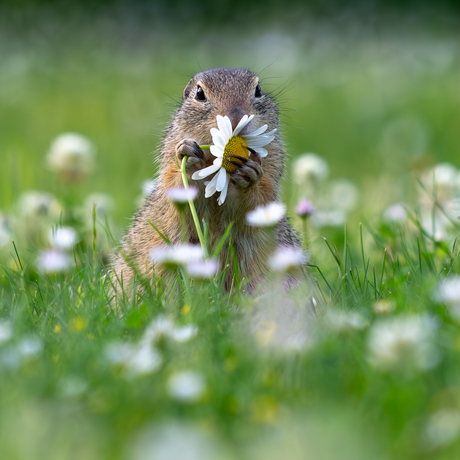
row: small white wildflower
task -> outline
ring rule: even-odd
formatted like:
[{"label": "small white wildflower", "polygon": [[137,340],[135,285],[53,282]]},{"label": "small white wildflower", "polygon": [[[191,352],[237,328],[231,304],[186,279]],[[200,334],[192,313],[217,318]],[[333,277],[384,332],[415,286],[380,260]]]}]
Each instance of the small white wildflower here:
[{"label": "small white wildflower", "polygon": [[327,162],[323,158],[316,154],[312,153],[306,153],[297,157],[293,164],[293,172],[295,184],[302,185],[307,181],[320,181],[326,179],[329,173],[329,167]]},{"label": "small white wildflower", "polygon": [[57,199],[51,193],[36,191],[29,191],[21,195],[19,199],[19,211],[22,216],[35,219],[36,218],[47,218],[59,216],[61,211],[61,207]]},{"label": "small white wildflower", "polygon": [[451,275],[450,277],[437,284],[434,294],[435,301],[446,303],[449,308],[452,315],[457,321],[460,321],[460,275]]},{"label": "small white wildflower", "polygon": [[457,186],[457,182],[458,172],[457,168],[453,164],[446,162],[440,162],[433,167],[425,176],[425,181],[428,186],[433,185],[433,181],[436,186],[449,188],[453,189]]},{"label": "small white wildflower", "polygon": [[214,278],[217,273],[219,268],[219,264],[218,260],[212,259],[208,259],[206,260],[187,264],[185,268],[188,274],[192,277],[196,279],[207,279]]},{"label": "small white wildflower", "polygon": [[51,229],[49,234],[49,238],[51,245],[55,248],[63,250],[68,250],[72,248],[77,242],[77,232],[71,227],[59,227],[61,228]]},{"label": "small white wildflower", "polygon": [[53,142],[48,153],[47,158],[50,169],[56,172],[66,180],[73,182],[79,180],[93,170],[93,159],[95,152],[94,146],[88,138],[78,133],[64,133],[56,138]]},{"label": "small white wildflower", "polygon": [[460,414],[458,410],[454,409],[441,409],[434,413],[427,419],[423,435],[423,442],[427,444],[431,448],[437,448],[449,445],[459,437],[460,433]]},{"label": "small white wildflower", "polygon": [[71,260],[69,256],[65,253],[59,250],[55,249],[51,249],[43,251],[39,254],[36,263],[38,270],[43,273],[48,274],[63,272],[69,268],[71,264]]},{"label": "small white wildflower", "polygon": [[195,199],[198,193],[198,189],[195,187],[190,187],[186,188],[171,188],[166,190],[166,195],[172,202],[177,203],[187,203],[191,200]]},{"label": "small white wildflower", "polygon": [[110,344],[105,351],[106,358],[112,363],[123,367],[128,376],[134,376],[146,374],[149,374],[157,370],[162,365],[162,358],[155,348],[153,348],[150,344],[142,343],[138,345],[126,342]]},{"label": "small white wildflower", "polygon": [[372,327],[369,333],[368,340],[369,362],[374,366],[383,370],[402,370],[406,369],[423,370],[429,369],[437,365],[439,361],[439,352],[434,342],[434,335],[433,326],[426,317],[421,317],[417,315],[409,315],[405,316],[394,317],[376,322]]},{"label": "small white wildflower", "polygon": [[38,337],[34,336],[29,336],[31,337],[26,337],[21,340],[17,345],[17,349],[22,358],[32,358],[40,355],[43,349],[43,343]]},{"label": "small white wildflower", "polygon": [[88,383],[80,377],[76,376],[70,376],[60,380],[58,383],[58,390],[61,395],[65,397],[75,397],[80,395],[85,392],[88,387]]},{"label": "small white wildflower", "polygon": [[0,344],[4,343],[9,341],[13,335],[13,331],[12,326],[10,322],[6,320],[0,320]]},{"label": "small white wildflower", "polygon": [[355,209],[358,203],[360,198],[360,194],[359,190],[355,184],[351,181],[346,179],[336,179],[330,186],[328,196],[329,203],[331,207],[338,208],[344,210],[345,212],[349,212]]},{"label": "small white wildflower", "polygon": [[325,319],[328,326],[331,329],[338,332],[345,332],[364,329],[368,323],[367,319],[359,313],[354,311],[331,310],[327,312]]},{"label": "small white wildflower", "polygon": [[386,208],[383,215],[385,220],[388,222],[402,222],[407,220],[407,212],[405,206],[401,203],[394,203]]},{"label": "small white wildflower", "polygon": [[296,269],[307,263],[308,259],[304,252],[300,249],[291,247],[278,247],[274,253],[270,256],[268,262],[271,269],[277,272],[284,272],[290,270]]},{"label": "small white wildflower", "polygon": [[346,221],[346,212],[342,209],[331,209],[329,210],[319,210],[312,216],[312,220],[315,226],[320,227],[340,227],[344,225]]},{"label": "small white wildflower", "polygon": [[396,305],[394,301],[386,300],[381,300],[377,302],[373,305],[373,309],[376,314],[385,314],[390,313],[394,311],[396,307]]},{"label": "small white wildflower", "polygon": [[271,202],[264,206],[262,205],[257,207],[255,210],[251,211],[246,214],[246,223],[251,226],[260,227],[270,227],[274,226],[281,221],[284,216],[286,211],[286,207],[283,203],[277,202]]},{"label": "small white wildflower", "polygon": [[151,322],[151,324],[146,328],[141,341],[144,343],[150,343],[155,342],[164,337],[170,338],[180,343],[185,343],[196,335],[198,330],[194,325],[176,326],[172,320],[163,316],[159,316]]},{"label": "small white wildflower", "polygon": [[176,399],[186,402],[194,402],[200,399],[203,395],[206,389],[206,385],[204,377],[200,373],[190,370],[176,372],[169,377],[167,384],[167,390],[170,396]]},{"label": "small white wildflower", "polygon": [[174,266],[183,265],[202,261],[204,256],[203,250],[200,245],[184,244],[180,245],[177,245],[173,247],[154,247],[150,253],[150,257],[154,264],[158,264]]},{"label": "small white wildflower", "polygon": [[158,181],[156,180],[145,180],[142,184],[141,186],[142,192],[144,196],[149,196],[158,186]]}]

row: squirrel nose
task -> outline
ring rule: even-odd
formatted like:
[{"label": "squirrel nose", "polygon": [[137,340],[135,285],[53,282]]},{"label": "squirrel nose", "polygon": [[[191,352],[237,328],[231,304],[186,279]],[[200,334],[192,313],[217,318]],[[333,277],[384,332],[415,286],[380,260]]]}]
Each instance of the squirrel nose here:
[{"label": "squirrel nose", "polygon": [[231,122],[232,126],[232,130],[234,130],[244,115],[251,115],[246,113],[240,108],[236,108],[231,110],[230,110],[227,115],[229,118]]}]

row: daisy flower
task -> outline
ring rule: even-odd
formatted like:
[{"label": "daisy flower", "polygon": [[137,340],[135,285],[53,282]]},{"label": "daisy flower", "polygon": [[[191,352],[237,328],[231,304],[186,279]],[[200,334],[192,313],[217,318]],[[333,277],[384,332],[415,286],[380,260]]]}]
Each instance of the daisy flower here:
[{"label": "daisy flower", "polygon": [[217,115],[217,121],[218,129],[212,127],[211,132],[213,143],[210,148],[211,153],[216,157],[212,165],[194,173],[192,177],[193,180],[201,180],[217,172],[210,182],[206,185],[205,197],[207,198],[215,194],[216,191],[221,192],[218,201],[219,206],[223,204],[227,195],[229,180],[229,173],[233,173],[237,171],[237,167],[234,163],[241,163],[238,157],[248,159],[251,149],[262,157],[267,157],[268,151],[263,147],[274,140],[276,129],[264,134],[268,127],[266,124],[251,133],[243,135],[238,135],[249,123],[253,119],[254,115],[244,115],[234,130],[232,130],[232,125],[228,116]]},{"label": "daisy flower", "polygon": [[276,225],[285,216],[286,208],[284,204],[277,202],[269,202],[266,206],[260,205],[255,210],[251,211],[246,214],[246,223],[251,226],[260,227],[272,227]]}]

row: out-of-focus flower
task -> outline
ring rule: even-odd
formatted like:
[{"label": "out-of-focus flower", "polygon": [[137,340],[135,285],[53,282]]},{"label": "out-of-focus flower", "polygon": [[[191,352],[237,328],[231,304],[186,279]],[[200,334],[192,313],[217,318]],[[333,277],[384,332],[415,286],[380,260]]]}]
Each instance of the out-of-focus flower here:
[{"label": "out-of-focus flower", "polygon": [[277,272],[283,272],[297,269],[303,265],[309,260],[303,251],[299,249],[290,247],[278,247],[274,253],[270,256],[268,261],[271,269]]},{"label": "out-of-focus flower", "polygon": [[407,212],[405,206],[401,203],[394,203],[386,208],[383,215],[385,220],[388,222],[401,222],[407,220]]},{"label": "out-of-focus flower", "polygon": [[147,180],[143,182],[141,186],[142,192],[144,196],[149,196],[158,186],[158,181],[156,180]]},{"label": "out-of-focus flower", "polygon": [[60,250],[54,249],[50,249],[42,252],[38,255],[36,263],[38,270],[43,273],[48,274],[63,272],[69,268],[71,264],[71,260],[69,256],[65,253]]},{"label": "out-of-focus flower", "polygon": [[0,320],[0,345],[10,340],[13,335],[13,331],[12,326],[10,322],[5,320]]},{"label": "out-of-focus flower", "polygon": [[0,213],[0,248],[4,247],[10,244],[12,239],[13,239],[13,235],[10,229],[10,225],[8,219],[5,217]]},{"label": "out-of-focus flower", "polygon": [[427,447],[433,449],[443,447],[449,445],[459,437],[460,433],[460,412],[455,409],[441,409],[430,416],[426,421],[423,432],[423,443],[427,445]]},{"label": "out-of-focus flower", "polygon": [[431,188],[433,184],[437,187],[441,188],[444,190],[454,190],[458,185],[458,171],[456,167],[450,163],[446,162],[442,162],[437,164],[430,170],[425,174],[425,184]]},{"label": "out-of-focus flower", "polygon": [[394,311],[396,307],[396,305],[394,301],[386,300],[381,300],[377,302],[373,305],[373,309],[376,314],[385,314],[390,313]]},{"label": "out-of-focus flower", "polygon": [[198,189],[194,186],[186,188],[171,188],[166,190],[166,194],[169,199],[173,202],[179,204],[184,204],[189,202],[189,200],[194,200],[198,193]]},{"label": "out-of-focus flower", "polygon": [[96,205],[96,213],[99,218],[102,215],[106,215],[110,214],[114,206],[114,202],[113,198],[109,195],[104,193],[92,193],[86,197],[84,204],[85,212],[86,214],[91,216],[92,220],[92,214],[94,205]]},{"label": "out-of-focus flower", "polygon": [[41,340],[36,336],[30,336],[22,339],[17,345],[17,349],[22,358],[32,358],[40,355],[43,349],[43,344]]},{"label": "out-of-focus flower", "polygon": [[434,342],[434,327],[427,317],[423,317],[416,315],[407,315],[380,320],[373,325],[369,333],[368,340],[369,363],[375,367],[384,370],[426,370],[436,366],[440,358],[439,352]]},{"label": "out-of-focus flower", "polygon": [[128,376],[134,376],[146,374],[149,374],[157,370],[162,364],[162,358],[156,349],[150,344],[144,343],[138,344],[134,344],[126,342],[121,342],[112,344],[106,347],[105,352],[105,356],[110,362],[123,368]]},{"label": "out-of-focus flower", "polygon": [[47,156],[49,168],[59,174],[65,181],[72,182],[78,182],[93,170],[94,161],[95,147],[89,139],[81,134],[68,132],[58,136],[53,142]]},{"label": "out-of-focus flower", "polygon": [[71,227],[60,227],[50,231],[49,238],[52,246],[57,249],[64,250],[68,250],[72,248],[77,242],[77,232]]},{"label": "out-of-focus flower", "polygon": [[293,173],[295,184],[302,185],[308,181],[320,181],[326,179],[329,173],[329,167],[327,162],[323,158],[316,154],[312,153],[306,153],[297,157],[293,165]]},{"label": "out-of-focus flower", "polygon": [[246,214],[246,223],[251,226],[260,227],[271,227],[276,225],[284,217],[286,210],[285,204],[278,202],[271,202],[264,206],[262,205],[257,207],[255,210],[251,211]]},{"label": "out-of-focus flower", "polygon": [[185,267],[187,273],[192,277],[196,279],[207,279],[214,278],[217,273],[219,268],[219,264],[218,260],[212,259],[208,259],[206,260],[187,264]]},{"label": "out-of-focus flower", "polygon": [[203,431],[196,425],[188,425],[181,423],[170,423],[166,425],[151,426],[145,429],[134,439],[132,446],[132,450],[129,454],[128,458],[135,460],[170,460],[174,459],[187,460],[223,460],[229,458],[224,445],[218,444],[216,439],[212,437],[209,432]]},{"label": "out-of-focus flower", "polygon": [[57,199],[51,193],[36,191],[30,191],[22,194],[19,199],[19,211],[22,216],[33,219],[40,218],[49,218],[58,217],[61,211],[61,207]]},{"label": "out-of-focus flower", "polygon": [[301,198],[297,206],[296,211],[297,215],[301,217],[302,218],[307,218],[315,212],[315,209],[311,201],[304,198]]},{"label": "out-of-focus flower", "polygon": [[85,392],[88,387],[88,383],[80,377],[76,376],[70,376],[63,379],[58,382],[58,390],[61,395],[65,397],[75,397],[80,395]]},{"label": "out-of-focus flower", "polygon": [[328,196],[329,206],[333,208],[338,208],[344,210],[345,212],[349,212],[355,209],[359,201],[360,195],[359,189],[357,187],[352,181],[345,179],[339,179],[334,181],[330,184],[329,189]]},{"label": "out-of-focus flower", "polygon": [[150,253],[150,257],[153,263],[163,265],[167,267],[174,267],[203,261],[204,254],[201,245],[184,244],[182,245],[177,245],[173,247],[154,247]]},{"label": "out-of-focus flower", "polygon": [[339,332],[347,332],[364,329],[368,325],[368,321],[364,316],[357,312],[353,311],[333,310],[329,310],[325,317],[325,322],[328,328],[334,331]]},{"label": "out-of-focus flower", "polygon": [[446,303],[449,308],[452,315],[457,321],[460,321],[460,276],[456,275],[451,275],[450,277],[437,284],[434,294],[435,301]]},{"label": "out-of-focus flower", "polygon": [[314,225],[318,227],[340,227],[344,225],[346,221],[346,215],[344,209],[333,209],[329,210],[317,210],[312,218]]},{"label": "out-of-focus flower", "polygon": [[172,320],[163,316],[159,316],[152,321],[148,327],[147,327],[141,340],[144,343],[154,343],[164,337],[170,338],[179,343],[184,343],[190,340],[197,334],[198,330],[194,325],[177,326]]},{"label": "out-of-focus flower", "polygon": [[174,372],[167,381],[167,390],[170,396],[176,399],[186,402],[194,402],[200,399],[203,395],[206,389],[206,383],[203,375],[195,371],[189,370]]}]

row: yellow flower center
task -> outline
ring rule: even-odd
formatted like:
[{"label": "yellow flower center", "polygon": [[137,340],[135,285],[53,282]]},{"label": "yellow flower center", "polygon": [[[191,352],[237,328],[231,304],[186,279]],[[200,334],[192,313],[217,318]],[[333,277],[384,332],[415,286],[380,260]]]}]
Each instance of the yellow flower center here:
[{"label": "yellow flower center", "polygon": [[237,166],[231,163],[230,160],[238,163],[242,165],[242,161],[238,159],[230,156],[235,155],[248,159],[249,155],[249,151],[245,148],[248,144],[246,142],[242,137],[237,136],[230,139],[227,143],[224,149],[222,166],[229,172],[236,172]]}]

